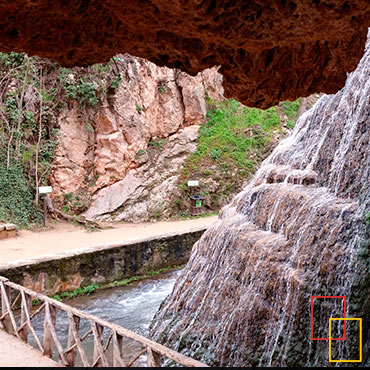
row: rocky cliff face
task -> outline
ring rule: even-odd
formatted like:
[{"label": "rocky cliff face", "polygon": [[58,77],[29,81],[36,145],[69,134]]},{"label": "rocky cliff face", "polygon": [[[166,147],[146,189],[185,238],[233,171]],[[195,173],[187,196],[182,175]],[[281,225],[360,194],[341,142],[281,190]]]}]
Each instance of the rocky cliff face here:
[{"label": "rocky cliff face", "polygon": [[161,141],[157,141],[158,147],[150,146],[145,152],[137,154],[137,160],[144,163],[139,167],[129,170],[124,178],[110,186],[105,187],[93,195],[91,204],[84,216],[89,220],[124,221],[139,222],[150,221],[171,216],[172,195],[176,189],[182,166],[188,156],[196,150],[197,146],[196,140],[198,135],[199,125],[192,125],[181,129],[176,133]]},{"label": "rocky cliff face", "polygon": [[[370,234],[364,223],[364,215],[370,211],[370,99],[370,44],[355,72],[348,76],[345,87],[335,95],[322,97],[313,108],[300,118],[292,135],[281,142],[262,166],[248,186],[222,211],[218,220],[195,245],[189,262],[177,282],[172,293],[162,305],[153,322],[151,331],[153,339],[214,365],[229,366],[287,365],[292,366],[328,366],[328,340],[311,340],[311,296],[345,296],[347,301],[346,312],[343,307],[343,299],[315,299],[314,304],[313,338],[328,338],[329,317],[362,318],[364,322],[363,341],[364,364],[369,364],[368,319],[370,315]],[[348,323],[345,341],[332,341],[332,359],[359,359],[359,327]],[[334,326],[331,336],[340,339],[343,335],[343,325]]]},{"label": "rocky cliff face", "polygon": [[157,64],[180,69],[193,75],[212,66],[222,66],[226,96],[235,98],[247,106],[268,107],[284,100],[291,100],[317,92],[333,93],[343,86],[347,72],[352,71],[361,57],[366,38],[367,28],[370,24],[370,8],[368,0],[339,1],[335,0],[271,0],[267,1],[221,0],[175,0],[65,0],[61,2],[52,2],[48,0],[19,0],[0,2],[0,51],[23,51],[56,60],[63,66],[86,65],[106,61],[116,53],[125,52],[148,59]]},{"label": "rocky cliff face", "polygon": [[[114,220],[138,220],[141,216],[145,220],[163,212],[167,205],[164,201],[169,186],[176,181],[176,173],[188,155],[197,149],[195,142],[199,125],[205,122],[206,108],[205,97],[206,93],[213,99],[218,100],[223,99],[222,76],[214,69],[206,70],[194,77],[179,71],[157,66],[147,61],[127,55],[117,57],[116,63],[124,77],[117,89],[108,89],[100,108],[96,111],[91,110],[81,113],[76,102],[72,108],[67,108],[59,115],[58,122],[60,130],[58,147],[50,178],[55,201],[67,194],[71,197],[76,211],[82,211],[89,207],[86,214],[87,218],[94,218],[117,211]],[[153,209],[148,210],[147,203],[154,203]],[[136,212],[130,211],[130,205],[135,208]],[[154,166],[160,168],[154,173]]]}]

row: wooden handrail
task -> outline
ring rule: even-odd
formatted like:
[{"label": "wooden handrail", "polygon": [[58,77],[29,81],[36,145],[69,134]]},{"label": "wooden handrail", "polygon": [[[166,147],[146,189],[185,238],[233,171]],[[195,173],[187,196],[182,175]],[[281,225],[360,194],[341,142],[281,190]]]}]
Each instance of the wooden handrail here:
[{"label": "wooden handrail", "polygon": [[[146,353],[148,366],[153,367],[159,367],[161,363],[161,357],[167,358],[187,367],[208,367],[207,365],[175,351],[134,332],[95,316],[89,314],[51,298],[14,283],[4,277],[0,276],[1,311],[0,320],[0,328],[27,342],[29,331],[33,335],[40,350],[45,354],[52,358],[56,346],[59,363],[65,366],[76,366],[75,358],[78,353],[84,367],[97,366],[106,367],[113,366],[117,367],[132,366],[141,355]],[[63,349],[56,332],[55,324],[57,309],[67,313],[69,327],[67,348]],[[124,337],[141,344],[144,349],[140,355],[126,365],[122,358],[122,341]],[[43,311],[45,312],[44,323],[44,337],[42,341],[38,338],[30,320]],[[94,335],[94,354],[89,362],[88,355],[83,347],[83,341],[89,335]],[[86,319],[90,324],[90,330],[81,337],[78,332],[80,319]],[[20,299],[21,303],[21,319],[18,326],[14,315],[15,305]],[[30,313],[30,298],[39,300],[43,303],[35,312]],[[105,329],[110,330],[110,334],[104,346],[103,333]],[[16,296],[12,304],[11,290],[15,291]],[[113,348],[108,356],[109,348]]]}]

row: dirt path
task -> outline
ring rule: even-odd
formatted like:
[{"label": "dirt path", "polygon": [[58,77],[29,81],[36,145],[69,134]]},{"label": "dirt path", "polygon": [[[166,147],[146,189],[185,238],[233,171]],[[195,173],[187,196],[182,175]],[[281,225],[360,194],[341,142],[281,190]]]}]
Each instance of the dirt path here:
[{"label": "dirt path", "polygon": [[34,368],[43,367],[58,367],[60,366],[50,359],[42,355],[40,351],[37,350],[13,336],[1,330],[0,331],[0,367],[4,368],[11,367],[36,367]]},{"label": "dirt path", "polygon": [[34,231],[20,230],[17,237],[9,239],[0,240],[0,266],[11,264],[17,264],[31,259],[49,257],[67,251],[79,250],[90,247],[123,241],[127,242],[146,238],[170,232],[182,232],[194,228],[210,226],[217,218],[217,216],[186,220],[133,224],[129,223],[109,224],[112,228],[91,232],[86,231],[86,229],[63,222],[59,222],[50,229],[43,231]]},{"label": "dirt path", "polygon": [[[49,229],[42,231],[34,231],[20,230],[17,237],[0,241],[0,267],[10,265],[27,262],[40,258],[51,257],[67,251],[78,251],[82,253],[85,248],[113,243],[133,241],[172,232],[183,232],[196,228],[207,227],[215,222],[217,216],[205,218],[178,221],[132,224],[125,223],[110,225],[112,228],[93,232],[89,232],[85,229],[65,222],[59,222]],[[40,352],[16,338],[0,330],[0,367],[53,367],[60,366],[48,358],[43,356]]]}]

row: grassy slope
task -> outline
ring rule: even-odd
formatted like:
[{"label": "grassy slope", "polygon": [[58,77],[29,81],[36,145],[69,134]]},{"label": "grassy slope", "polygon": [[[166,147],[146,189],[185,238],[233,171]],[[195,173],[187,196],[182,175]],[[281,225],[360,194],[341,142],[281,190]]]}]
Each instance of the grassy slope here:
[{"label": "grassy slope", "polygon": [[276,107],[272,107],[266,110],[246,107],[232,99],[217,103],[207,99],[208,106],[207,123],[200,127],[197,150],[187,160],[181,175],[178,186],[179,192],[173,200],[175,207],[182,216],[186,218],[189,205],[187,200],[191,192],[187,185],[188,180],[199,180],[200,184],[198,193],[206,197],[206,204],[209,211],[217,210],[229,201],[232,196],[241,190],[244,183],[252,176],[259,165],[267,156],[282,137],[286,136],[294,125],[299,105],[299,99],[294,102],[284,102],[280,104],[283,114],[283,122],[279,121],[279,116]]}]

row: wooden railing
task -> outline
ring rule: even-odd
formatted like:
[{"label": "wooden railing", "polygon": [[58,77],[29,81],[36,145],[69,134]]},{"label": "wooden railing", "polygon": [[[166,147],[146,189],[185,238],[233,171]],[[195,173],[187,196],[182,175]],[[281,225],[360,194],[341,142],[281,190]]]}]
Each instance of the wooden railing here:
[{"label": "wooden railing", "polygon": [[[31,333],[37,346],[44,355],[54,359],[64,366],[73,367],[78,366],[78,360],[85,367],[132,367],[140,357],[146,354],[148,367],[159,367],[165,358],[187,367],[207,367],[207,365],[172,350],[162,345],[117,325],[91,315],[53,299],[14,283],[5,278],[0,276],[0,293],[1,297],[0,328],[24,341],[28,342]],[[68,316],[68,340],[64,348],[58,337],[56,327],[56,319],[59,312],[65,312]],[[124,338],[131,340],[139,344],[140,348],[136,354],[128,360],[124,360],[122,354],[124,346]],[[38,315],[43,317],[43,328],[42,339],[37,333],[32,322]],[[85,346],[86,340],[89,336],[93,336],[93,350],[88,351]],[[87,321],[89,329],[80,334],[80,324],[82,320]],[[38,300],[37,308],[32,308],[33,300]]]}]

